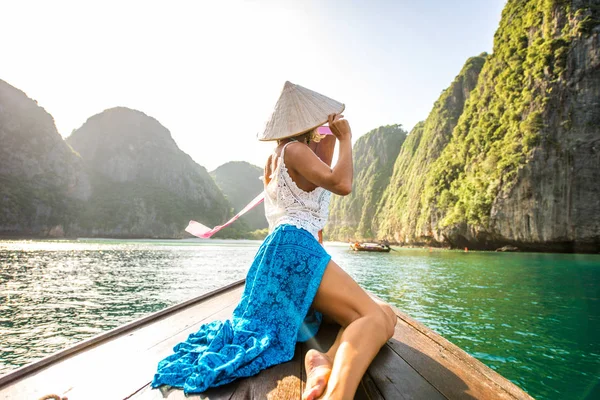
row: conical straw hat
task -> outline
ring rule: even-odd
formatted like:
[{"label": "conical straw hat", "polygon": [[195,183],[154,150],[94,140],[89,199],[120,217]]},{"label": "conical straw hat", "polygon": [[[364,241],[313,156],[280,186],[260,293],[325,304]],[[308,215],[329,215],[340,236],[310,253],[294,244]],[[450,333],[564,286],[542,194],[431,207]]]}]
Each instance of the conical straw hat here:
[{"label": "conical straw hat", "polygon": [[264,132],[258,135],[258,139],[262,141],[268,141],[288,138],[299,135],[326,123],[328,116],[333,113],[339,113],[343,112],[345,105],[332,99],[298,85],[286,81],[283,89],[272,114],[265,127]]}]

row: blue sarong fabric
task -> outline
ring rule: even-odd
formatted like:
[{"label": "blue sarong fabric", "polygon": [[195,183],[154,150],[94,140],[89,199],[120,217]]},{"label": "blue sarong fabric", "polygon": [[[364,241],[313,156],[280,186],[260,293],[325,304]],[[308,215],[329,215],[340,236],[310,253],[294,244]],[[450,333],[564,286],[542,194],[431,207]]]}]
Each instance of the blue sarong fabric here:
[{"label": "blue sarong fabric", "polygon": [[324,249],[310,233],[291,225],[279,225],[262,243],[247,274],[245,288],[240,301],[229,320],[217,321],[202,325],[197,332],[190,334],[187,340],[176,345],[173,354],[160,361],[152,383],[154,388],[164,384],[183,389],[186,394],[203,392],[210,387],[220,386],[242,377],[252,376],[268,367],[291,360],[294,354],[296,342],[309,340],[318,331],[322,316],[310,308],[330,257]]}]

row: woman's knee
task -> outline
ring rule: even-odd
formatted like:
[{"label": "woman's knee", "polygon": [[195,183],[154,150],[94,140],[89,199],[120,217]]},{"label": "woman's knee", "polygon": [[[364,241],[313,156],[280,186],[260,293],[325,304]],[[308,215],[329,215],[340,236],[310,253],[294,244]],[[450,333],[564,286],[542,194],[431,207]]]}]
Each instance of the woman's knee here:
[{"label": "woman's knee", "polygon": [[393,335],[395,330],[395,326],[397,322],[397,317],[395,311],[386,303],[379,299],[375,298],[375,302],[380,309],[385,315],[387,319],[386,327],[386,331],[391,338]]},{"label": "woman's knee", "polygon": [[385,331],[389,339],[394,336],[395,327],[397,320],[397,316],[393,310],[388,304],[384,303],[378,303],[379,306],[383,313],[385,321],[384,323],[385,327]]},{"label": "woman's knee", "polygon": [[395,323],[393,325],[390,317],[384,309],[384,308],[378,305],[378,306],[371,310],[368,314],[363,317],[369,321],[370,331],[380,339],[377,340],[381,340],[382,344],[393,336]]}]

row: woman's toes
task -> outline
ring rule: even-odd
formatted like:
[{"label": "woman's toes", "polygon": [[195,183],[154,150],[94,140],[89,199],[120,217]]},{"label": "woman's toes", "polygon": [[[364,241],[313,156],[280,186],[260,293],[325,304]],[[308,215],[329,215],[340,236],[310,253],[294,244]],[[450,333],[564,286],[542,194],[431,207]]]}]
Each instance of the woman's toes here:
[{"label": "woman's toes", "polygon": [[308,391],[308,393],[306,390],[303,396],[303,400],[316,400],[320,394],[317,388],[313,388]]}]

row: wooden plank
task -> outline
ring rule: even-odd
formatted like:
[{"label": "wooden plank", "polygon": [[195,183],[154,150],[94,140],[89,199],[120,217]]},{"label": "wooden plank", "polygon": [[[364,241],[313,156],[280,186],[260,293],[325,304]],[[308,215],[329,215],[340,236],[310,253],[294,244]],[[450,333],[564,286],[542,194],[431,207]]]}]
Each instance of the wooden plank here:
[{"label": "wooden plank", "polygon": [[381,393],[375,382],[371,377],[368,371],[363,377],[360,384],[356,394],[354,400],[385,400],[385,397]]},{"label": "wooden plank", "polygon": [[[103,374],[103,381],[112,383],[107,388],[103,388],[101,398],[124,398],[136,391],[141,387],[149,383],[155,373],[158,362],[165,357],[171,354],[174,346],[180,342],[185,340],[189,334],[197,331],[202,324],[209,322],[215,319],[225,319],[230,317],[236,303],[229,305],[218,313],[206,316],[200,321],[166,340],[162,340],[154,346],[139,354],[135,360],[126,359],[126,361],[115,367]],[[69,396],[70,400],[93,398],[98,391],[94,384],[95,379],[91,379],[76,386]]]},{"label": "wooden plank", "polygon": [[388,342],[389,347],[402,358],[441,393],[449,399],[531,399],[533,398],[512,383],[433,331],[396,309],[395,310],[398,317],[398,322],[395,328],[394,340]]},{"label": "wooden plank", "polygon": [[238,381],[220,387],[212,388],[201,394],[195,394],[186,396],[181,389],[163,386],[156,389],[152,389],[149,384],[145,385],[141,390],[124,399],[141,400],[194,400],[230,400],[237,386]]},{"label": "wooden plank", "polygon": [[[0,388],[0,399],[19,398],[34,398],[51,393],[67,396],[72,400],[79,398],[123,398],[142,387],[150,381],[159,360],[170,353],[175,344],[186,338],[188,334],[198,329],[201,324],[220,317],[228,317],[239,299],[244,286],[238,286],[225,291],[218,296],[203,300],[198,304],[178,309],[172,315],[165,315],[153,322],[117,337],[110,337],[101,344],[93,344],[85,351],[81,351],[77,355],[69,354],[55,362],[51,368],[43,368],[18,382]],[[98,385],[98,382],[106,382],[106,385]]]},{"label": "wooden plank", "polygon": [[231,399],[232,400],[258,399],[281,400],[296,400],[301,398],[301,349],[297,346],[294,357],[291,361],[277,365],[262,371],[257,375],[252,377],[241,379]]},{"label": "wooden plank", "polygon": [[386,344],[381,349],[369,367],[367,374],[383,397],[387,399],[440,400],[444,400],[447,398],[439,392],[427,381]]},{"label": "wooden plank", "polygon": [[[125,348],[116,346],[108,351],[92,351],[80,355],[74,359],[70,359],[58,364],[48,372],[44,371],[26,382],[27,392],[32,386],[39,391],[46,386],[50,385],[56,388],[58,384],[70,383],[69,390],[65,392],[71,400],[82,399],[107,398],[124,398],[151,380],[159,360],[170,354],[174,345],[186,338],[188,334],[198,329],[201,324],[215,318],[226,317],[231,314],[234,305],[229,305],[219,314],[206,315],[204,320],[199,322],[188,329],[177,333],[168,340],[163,340],[145,352],[129,351]],[[99,387],[97,382],[106,382],[107,384]],[[58,388],[54,393],[61,393]],[[44,394],[51,392],[47,390]]]}]

